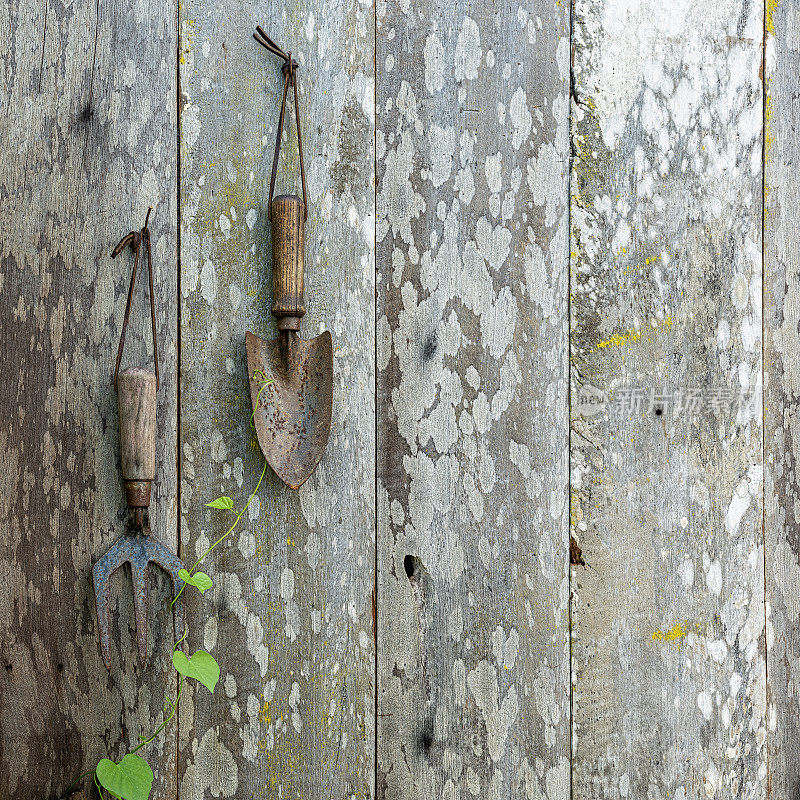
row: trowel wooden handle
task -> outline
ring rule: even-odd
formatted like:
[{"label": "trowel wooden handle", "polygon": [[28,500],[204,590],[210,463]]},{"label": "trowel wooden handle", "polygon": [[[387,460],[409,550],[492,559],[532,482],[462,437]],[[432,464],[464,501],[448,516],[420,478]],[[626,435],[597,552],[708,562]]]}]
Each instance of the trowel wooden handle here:
[{"label": "trowel wooden handle", "polygon": [[273,259],[273,299],[272,314],[276,317],[278,330],[299,330],[300,320],[306,311],[304,304],[304,234],[304,208],[302,199],[295,195],[280,195],[272,201],[271,211]]},{"label": "trowel wooden handle", "polygon": [[134,508],[149,506],[150,486],[155,477],[156,413],[156,397],[157,381],[154,372],[134,366],[119,373],[117,380],[121,465],[122,476],[125,483],[128,505]]}]

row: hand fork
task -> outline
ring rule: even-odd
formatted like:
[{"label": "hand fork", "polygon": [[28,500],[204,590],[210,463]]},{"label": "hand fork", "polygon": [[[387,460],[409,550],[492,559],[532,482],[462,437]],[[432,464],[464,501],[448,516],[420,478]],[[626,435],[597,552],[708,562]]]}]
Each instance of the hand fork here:
[{"label": "hand fork", "polygon": [[[93,575],[102,656],[107,669],[111,664],[110,575],[126,562],[130,563],[138,647],[142,665],[147,659],[147,565],[154,562],[170,575],[175,598],[184,584],[178,573],[184,566],[180,559],[159,542],[151,537],[148,512],[152,483],[155,477],[156,413],[156,396],[158,385],[158,375],[150,243],[147,219],[141,232],[128,234],[113,251],[112,257],[117,255],[129,242],[135,251],[134,267],[118,352],[114,381],[118,396],[121,469],[130,516],[127,530],[94,566]],[[150,279],[151,319],[153,323],[153,341],[156,373],[140,367],[128,368],[119,374],[119,369],[136,277],[141,241],[146,241]],[[174,608],[175,637],[180,638],[183,630],[183,603],[179,599]]]}]

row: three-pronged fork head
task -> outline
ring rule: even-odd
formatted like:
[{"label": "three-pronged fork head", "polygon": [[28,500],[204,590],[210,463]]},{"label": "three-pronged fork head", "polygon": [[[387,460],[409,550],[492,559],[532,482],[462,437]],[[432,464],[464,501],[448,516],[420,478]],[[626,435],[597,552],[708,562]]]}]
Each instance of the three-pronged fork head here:
[{"label": "three-pronged fork head", "polygon": [[[122,535],[93,567],[93,578],[103,661],[109,670],[111,665],[110,577],[113,572],[126,563],[130,563],[138,649],[142,665],[147,661],[147,565],[153,563],[165,570],[170,575],[174,598],[184,584],[178,573],[184,566],[179,558],[151,536],[149,525],[145,523],[141,525],[132,524],[127,532]],[[174,605],[174,623],[176,640],[183,634],[183,610],[182,597]]]}]

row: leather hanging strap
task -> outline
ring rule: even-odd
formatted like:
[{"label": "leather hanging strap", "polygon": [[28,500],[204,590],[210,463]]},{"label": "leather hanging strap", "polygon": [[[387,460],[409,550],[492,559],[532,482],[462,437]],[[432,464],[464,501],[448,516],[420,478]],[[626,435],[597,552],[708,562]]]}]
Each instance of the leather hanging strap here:
[{"label": "leather hanging strap", "polygon": [[299,65],[292,57],[291,52],[284,52],[264,31],[261,27],[257,26],[256,32],[253,36],[255,40],[269,51],[283,60],[282,71],[284,78],[282,101],[276,138],[270,184],[268,214],[270,221],[272,220],[272,203],[284,122],[286,102],[290,84],[293,89],[296,125],[300,166],[303,197],[303,220],[307,221],[308,211],[306,184],[304,168],[299,106],[296,73]]},{"label": "leather hanging strap", "polygon": [[133,267],[118,349],[114,374],[114,388],[117,389],[117,379],[121,362],[131,310],[142,242],[146,244],[147,263],[148,267],[151,322],[156,382],[156,391],[159,386],[159,377],[154,296],[152,262],[150,235],[148,224],[152,206],[147,211],[144,227],[139,231],[133,231],[127,234],[116,246],[110,255],[114,259],[129,244],[134,251],[134,260]]}]

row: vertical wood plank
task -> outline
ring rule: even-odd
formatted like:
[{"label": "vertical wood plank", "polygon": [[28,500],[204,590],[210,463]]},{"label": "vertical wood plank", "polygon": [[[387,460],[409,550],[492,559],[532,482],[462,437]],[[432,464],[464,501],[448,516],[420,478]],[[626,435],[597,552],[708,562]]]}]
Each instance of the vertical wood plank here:
[{"label": "vertical wood plank", "polygon": [[[277,335],[271,314],[270,248],[267,196],[282,85],[281,63],[251,39],[257,23],[297,60],[310,207],[305,233],[306,305],[301,334],[310,337],[329,328],[335,345],[333,429],[325,456],[311,479],[297,493],[287,489],[268,469],[259,494],[235,533],[210,557],[206,568],[216,584],[204,597],[191,600],[189,649],[204,647],[216,656],[223,672],[215,695],[191,687],[181,708],[180,797],[316,798],[370,797],[374,770],[374,653],[371,600],[374,571],[374,133],[373,11],[368,3],[269,3],[256,6],[232,1],[189,0],[181,6],[181,331],[182,397],[181,418],[182,554],[191,562],[234,521],[203,506],[217,495],[229,494],[240,509],[257,483],[263,462],[250,422],[251,414],[244,335],[248,329],[267,339]],[[288,118],[276,193],[300,191],[294,122]]]},{"label": "vertical wood plank", "polygon": [[[657,3],[579,2],[575,5],[571,281],[572,313],[572,525],[585,565],[573,565],[574,795],[583,798],[765,797],[767,776],[764,572],[762,536],[761,273],[762,7],[748,2],[667,4]],[[601,390],[611,395],[607,403],[590,401]]]},{"label": "vertical wood plank", "polygon": [[764,266],[765,458],[765,518],[767,613],[769,757],[771,798],[795,797],[800,785],[800,686],[797,675],[800,661],[800,529],[796,468],[800,435],[794,409],[800,396],[800,307],[797,300],[800,283],[800,262],[798,255],[797,175],[800,164],[800,146],[797,139],[798,118],[795,81],[800,67],[800,6],[795,2],[778,3],[769,0],[766,13],[766,70]]},{"label": "vertical wood plank", "polygon": [[[112,375],[131,267],[128,252],[112,262],[109,251],[128,230],[142,225],[148,205],[155,205],[152,224],[162,383],[158,405],[158,471],[151,514],[154,533],[168,546],[176,548],[176,218],[176,6],[172,3],[12,0],[0,6],[0,117],[0,230],[0,360],[3,378],[0,382],[0,457],[3,463],[0,496],[0,642],[0,798],[57,797],[79,775],[107,754],[117,758],[160,723],[173,634],[168,613],[158,608],[168,596],[167,580],[152,583],[149,667],[144,674],[139,667],[134,636],[130,579],[121,575],[114,583],[115,613],[113,668],[109,676],[100,658],[91,575],[92,564],[124,529],[127,511],[120,481],[117,415]],[[140,285],[124,364],[152,364],[146,288]],[[153,796],[175,796],[175,738],[169,733],[146,752],[157,773]]]},{"label": "vertical wood plank", "polygon": [[567,548],[567,280],[569,9],[564,4],[536,1],[510,8],[470,3],[380,3],[377,10],[378,300],[378,475],[379,479],[378,704],[378,798],[524,797],[569,798],[569,686]]}]

